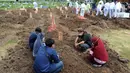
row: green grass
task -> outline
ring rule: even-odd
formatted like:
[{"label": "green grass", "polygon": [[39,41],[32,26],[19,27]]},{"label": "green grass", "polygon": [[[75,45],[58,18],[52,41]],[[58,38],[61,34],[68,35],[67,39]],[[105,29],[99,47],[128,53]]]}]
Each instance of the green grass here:
[{"label": "green grass", "polygon": [[[109,42],[109,46],[110,48],[115,50],[116,51],[122,56],[130,60],[130,53],[129,55],[130,51],[130,30],[127,30],[122,29],[118,30],[112,30],[105,32],[100,35],[102,39],[103,38],[105,40],[106,40]],[[130,67],[130,64],[129,65]]]},{"label": "green grass", "polygon": [[15,0],[0,0],[1,1],[17,1]]},{"label": "green grass", "polygon": [[6,45],[14,43],[17,43],[17,40],[12,40],[14,39],[10,40],[6,43]]},{"label": "green grass", "polygon": [[[24,7],[27,8],[33,8],[33,3],[29,2],[30,3],[27,3],[23,2],[25,3],[15,2],[1,2],[0,5],[0,10],[4,10],[17,9]],[[61,2],[63,3],[59,2],[46,2],[40,1],[38,2],[37,2],[39,6],[38,6],[40,9],[40,5],[46,6],[51,8],[55,8],[56,6],[60,6],[65,5],[63,6],[67,5],[66,2]]]},{"label": "green grass", "polygon": [[17,45],[18,40],[12,39],[8,41],[7,42],[0,46],[0,61],[2,59],[1,56],[4,58],[6,55],[7,57],[8,52],[7,54],[7,49],[15,47],[15,45]]},{"label": "green grass", "polygon": [[30,2],[29,4],[17,3],[8,3],[4,2],[6,3],[2,3],[0,7],[0,9],[5,10],[14,9],[18,9],[23,7],[24,6],[26,8],[32,8],[33,6]]}]

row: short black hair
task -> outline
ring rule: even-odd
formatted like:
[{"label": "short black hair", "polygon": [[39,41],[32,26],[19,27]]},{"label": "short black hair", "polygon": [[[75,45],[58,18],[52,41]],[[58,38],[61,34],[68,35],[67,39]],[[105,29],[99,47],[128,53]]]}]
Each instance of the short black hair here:
[{"label": "short black hair", "polygon": [[35,32],[41,33],[42,31],[40,27],[37,27],[35,30]]},{"label": "short black hair", "polygon": [[52,46],[55,42],[53,39],[49,38],[48,39],[47,38],[45,42],[46,46],[51,47],[52,47]]}]

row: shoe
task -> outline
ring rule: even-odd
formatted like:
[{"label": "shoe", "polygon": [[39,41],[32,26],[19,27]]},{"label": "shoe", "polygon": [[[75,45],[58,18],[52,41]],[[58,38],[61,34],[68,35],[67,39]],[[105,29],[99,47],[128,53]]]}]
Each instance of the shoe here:
[{"label": "shoe", "polygon": [[94,67],[101,67],[102,65],[93,64]]}]

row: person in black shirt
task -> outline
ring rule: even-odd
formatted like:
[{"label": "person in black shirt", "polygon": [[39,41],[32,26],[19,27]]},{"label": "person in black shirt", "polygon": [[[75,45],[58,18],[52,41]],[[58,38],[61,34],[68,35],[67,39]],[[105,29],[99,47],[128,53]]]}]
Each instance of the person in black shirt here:
[{"label": "person in black shirt", "polygon": [[91,35],[83,30],[84,29],[80,28],[78,30],[78,35],[75,40],[75,47],[80,49],[80,51],[84,51],[83,52],[92,47]]}]

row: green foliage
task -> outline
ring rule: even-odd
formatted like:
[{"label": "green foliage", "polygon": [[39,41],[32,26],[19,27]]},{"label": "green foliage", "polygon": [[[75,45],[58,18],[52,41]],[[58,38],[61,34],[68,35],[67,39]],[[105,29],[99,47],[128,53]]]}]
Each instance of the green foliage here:
[{"label": "green foliage", "polygon": [[13,40],[9,40],[6,44],[18,43],[17,42],[17,40],[11,39]]},{"label": "green foliage", "polygon": [[117,52],[122,56],[129,59],[130,61],[130,55],[129,57],[130,49],[130,37],[129,39],[130,35],[130,30],[127,30],[121,29],[119,30],[114,30],[108,31],[104,33],[101,34],[101,38],[103,38],[103,39],[108,41],[109,42],[109,46],[110,48],[115,50]]},{"label": "green foliage", "polygon": [[[23,7],[28,8],[33,8],[33,2],[22,2],[24,3],[20,2],[1,2],[0,5],[0,9],[4,10],[13,9],[18,9]],[[65,2],[55,2],[41,1],[37,1],[37,2],[39,6],[38,6],[40,9],[40,5],[46,6],[52,8],[56,7],[57,6],[64,6],[62,5],[66,6],[68,4]]]}]

